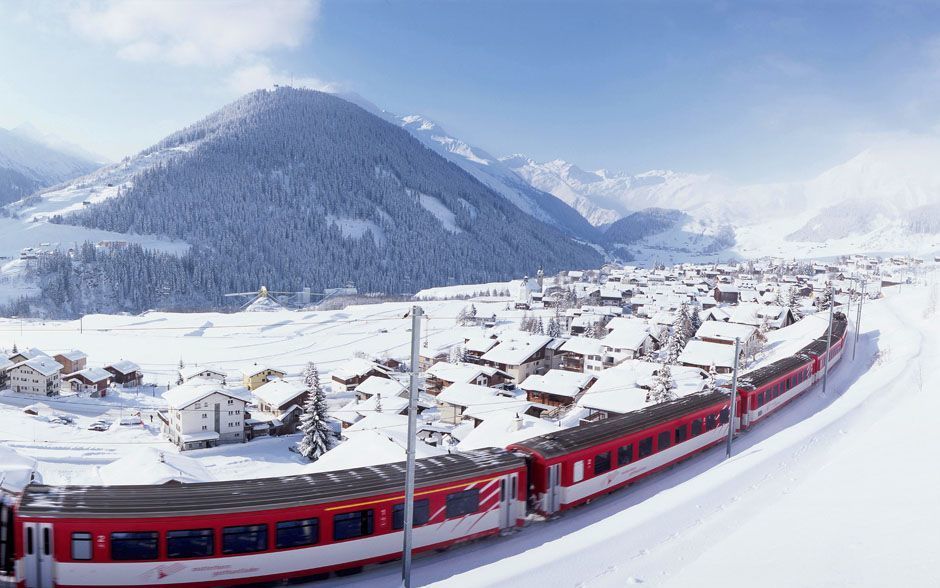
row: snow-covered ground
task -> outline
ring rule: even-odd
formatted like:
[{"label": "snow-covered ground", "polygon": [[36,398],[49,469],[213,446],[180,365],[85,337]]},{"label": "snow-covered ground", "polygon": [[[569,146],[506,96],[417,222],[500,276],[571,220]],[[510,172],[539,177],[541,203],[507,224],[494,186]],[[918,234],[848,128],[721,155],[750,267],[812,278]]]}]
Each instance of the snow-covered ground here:
[{"label": "snow-covered ground", "polygon": [[[735,441],[735,457],[726,461],[722,447],[551,521],[533,524],[519,532],[416,559],[414,571],[417,586],[562,586],[601,587],[634,584],[677,587],[694,586],[888,586],[923,587],[940,585],[940,570],[934,556],[940,549],[940,493],[940,470],[936,466],[940,436],[936,421],[940,398],[930,386],[940,378],[940,330],[936,329],[938,288],[935,272],[930,285],[887,289],[886,298],[866,305],[855,362],[849,353],[833,373],[825,397],[818,387]],[[400,567],[394,563],[370,569],[359,576],[332,581],[331,586],[365,587],[396,585]]]}]

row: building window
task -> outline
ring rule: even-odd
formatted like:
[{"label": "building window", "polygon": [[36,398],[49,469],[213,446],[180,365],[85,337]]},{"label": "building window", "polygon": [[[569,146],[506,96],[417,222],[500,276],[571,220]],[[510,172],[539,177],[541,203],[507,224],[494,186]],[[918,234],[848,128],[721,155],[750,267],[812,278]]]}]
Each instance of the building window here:
[{"label": "building window", "polygon": [[[412,521],[414,528],[428,523],[430,514],[429,509],[429,499],[414,500],[414,508]],[[397,530],[404,528],[404,503],[393,505],[392,527]]]},{"label": "building window", "polygon": [[234,404],[234,400],[232,399],[228,399],[227,404],[232,405]]},{"label": "building window", "polygon": [[158,558],[158,532],[113,532],[111,536],[111,560],[153,560]]},{"label": "building window", "polygon": [[335,515],[333,521],[333,536],[334,540],[342,540],[371,535],[373,531],[373,511],[370,509]]},{"label": "building window", "polygon": [[214,553],[214,531],[210,529],[202,529],[200,530],[180,530],[167,532],[167,557],[173,558],[211,557]]},{"label": "building window", "polygon": [[253,525],[250,526],[224,527],[222,537],[222,550],[223,554],[233,554],[263,551],[267,549],[267,525]]},{"label": "building window", "polygon": [[630,444],[625,446],[621,446],[618,450],[618,465],[621,466],[631,463],[633,459],[633,446],[634,445]]},{"label": "building window", "polygon": [[91,533],[81,532],[73,532],[71,536],[71,558],[74,560],[92,560],[92,537]]},{"label": "building window", "polygon": [[474,513],[479,509],[479,489],[475,488],[450,494],[446,498],[446,517],[449,519],[463,516]]},{"label": "building window", "polygon": [[657,442],[658,451],[661,451],[670,447],[672,443],[672,436],[670,431],[664,431],[659,434]]},{"label": "building window", "polygon": [[311,545],[316,544],[319,539],[319,520],[315,518],[280,522],[276,523],[276,548],[287,548]]},{"label": "building window", "polygon": [[638,442],[638,458],[641,459],[647,457],[653,453],[653,437],[648,437]]}]

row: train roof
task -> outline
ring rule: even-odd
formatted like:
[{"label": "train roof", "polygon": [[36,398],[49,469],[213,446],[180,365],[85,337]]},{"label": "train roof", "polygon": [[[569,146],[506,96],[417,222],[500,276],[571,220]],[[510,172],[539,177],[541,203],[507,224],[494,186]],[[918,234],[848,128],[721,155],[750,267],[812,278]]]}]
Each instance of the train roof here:
[{"label": "train roof", "polygon": [[594,423],[590,423],[533,438],[513,444],[512,448],[522,448],[548,459],[585,449],[613,440],[628,434],[635,433],[718,404],[730,400],[728,392],[713,391],[693,394],[671,401],[655,405],[623,415],[613,417]]},{"label": "train roof", "polygon": [[[327,503],[404,491],[405,464],[400,462],[352,469],[285,477],[187,484],[172,483],[154,486],[28,486],[21,497],[18,512],[25,517],[68,516],[82,518],[164,517],[266,510]],[[417,459],[416,464],[416,487],[425,487],[504,471],[524,464],[523,458],[501,449],[488,448],[470,452]]]},{"label": "train roof", "polygon": [[[828,327],[827,332],[804,347],[794,355],[776,361],[748,373],[739,378],[739,388],[751,390],[759,388],[784,375],[795,370],[811,361],[811,356],[824,356],[828,342]],[[845,332],[847,324],[844,313],[835,313],[832,328],[832,341],[836,342]]]}]

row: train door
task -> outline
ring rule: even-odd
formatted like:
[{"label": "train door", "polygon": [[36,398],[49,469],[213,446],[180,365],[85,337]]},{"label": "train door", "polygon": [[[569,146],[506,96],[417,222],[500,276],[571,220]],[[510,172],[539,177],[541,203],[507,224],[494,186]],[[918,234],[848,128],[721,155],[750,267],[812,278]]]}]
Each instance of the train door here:
[{"label": "train door", "polygon": [[52,572],[53,568],[53,557],[52,552],[53,546],[52,525],[48,523],[25,523],[23,532],[25,584],[26,588],[51,588],[53,584]]},{"label": "train door", "polygon": [[3,503],[3,497],[0,493],[0,574],[7,575],[12,575],[14,570],[14,561],[13,546],[14,540],[13,517],[12,507]]},{"label": "train door", "polygon": [[518,474],[513,473],[503,477],[500,481],[500,528],[505,529],[514,526],[515,522],[515,505],[517,493],[518,479]]},{"label": "train door", "polygon": [[546,512],[553,513],[559,510],[561,502],[561,464],[549,465],[548,476],[548,484],[546,496]]}]

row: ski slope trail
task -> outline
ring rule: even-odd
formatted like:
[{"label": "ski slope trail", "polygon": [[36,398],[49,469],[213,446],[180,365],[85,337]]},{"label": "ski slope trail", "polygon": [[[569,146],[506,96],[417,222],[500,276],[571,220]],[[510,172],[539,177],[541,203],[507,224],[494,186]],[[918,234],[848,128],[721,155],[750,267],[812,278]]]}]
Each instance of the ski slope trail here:
[{"label": "ski slope trail", "polygon": [[[722,446],[671,469],[557,518],[503,537],[415,558],[414,584],[424,586],[549,586],[606,587],[633,584],[675,587],[713,584],[751,587],[757,580],[763,586],[938,586],[940,575],[931,555],[940,551],[940,505],[938,500],[940,431],[935,425],[940,399],[928,389],[940,376],[940,335],[936,326],[936,274],[932,284],[888,292],[885,299],[866,304],[855,362],[849,346],[842,362],[830,372],[826,395],[819,385],[776,415],[736,439],[733,459],[727,460]],[[396,585],[400,564],[391,563],[330,584],[340,586]]]}]

